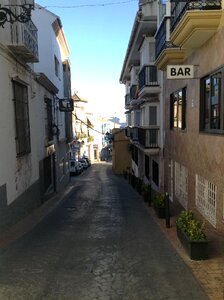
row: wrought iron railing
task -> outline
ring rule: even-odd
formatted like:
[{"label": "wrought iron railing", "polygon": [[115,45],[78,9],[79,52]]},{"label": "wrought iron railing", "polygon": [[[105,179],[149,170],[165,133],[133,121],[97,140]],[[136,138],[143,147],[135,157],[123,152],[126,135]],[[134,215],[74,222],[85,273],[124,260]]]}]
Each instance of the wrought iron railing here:
[{"label": "wrought iron railing", "polygon": [[159,147],[158,142],[158,138],[159,128],[138,128],[138,133],[139,143],[146,148],[157,148]]},{"label": "wrought iron railing", "polygon": [[138,97],[138,85],[132,85],[130,88],[130,100],[135,99],[139,98]]},{"label": "wrought iron railing", "polygon": [[[37,31],[38,31],[36,27],[32,21],[30,21],[26,23],[16,23],[12,24],[11,31],[11,43],[9,46],[13,48],[16,53],[18,52],[26,61],[38,61],[38,40]],[[20,48],[23,47],[22,49]]]},{"label": "wrought iron railing", "polygon": [[29,21],[29,22],[22,25],[23,27],[23,41],[25,45],[33,55],[37,58],[38,58],[38,42],[37,31],[38,31],[36,27],[32,21]]},{"label": "wrought iron railing", "polygon": [[130,137],[131,135],[131,129],[128,125],[128,127],[126,127],[125,132],[126,137]]},{"label": "wrought iron railing", "polygon": [[130,104],[130,94],[126,94],[125,97],[125,106],[131,105]]},{"label": "wrought iron railing", "polygon": [[207,0],[209,1],[201,0],[193,1],[185,0],[181,1],[171,0],[171,17],[172,15],[171,22],[171,32],[173,31],[181,19],[184,13],[188,10],[218,10],[222,8],[221,0]]},{"label": "wrought iron railing", "polygon": [[150,86],[158,86],[157,75],[157,70],[156,66],[152,65],[153,66],[144,66],[140,72],[139,75],[139,89],[140,91],[143,87]]},{"label": "wrought iron railing", "polygon": [[168,48],[172,48],[177,47],[169,41],[169,37],[167,37],[167,30],[169,30],[169,26],[166,25],[169,20],[170,24],[170,30],[169,34],[174,30],[186,11],[189,10],[218,10],[222,9],[222,0],[207,0],[209,1],[203,0],[192,1],[188,0],[183,0],[179,1],[175,0],[171,0],[171,18],[169,17],[164,17],[164,18],[160,25],[155,37],[156,41],[156,48],[155,52],[156,60],[160,54],[164,49]]},{"label": "wrought iron railing", "polygon": [[133,127],[127,127],[126,130],[126,136],[130,137],[131,139],[132,140],[136,142],[136,141],[145,148],[158,148],[159,146],[158,144],[159,128],[151,128]]},{"label": "wrought iron railing", "polygon": [[138,135],[138,127],[131,127],[130,130],[130,138],[134,141],[138,141],[139,140]]},{"label": "wrought iron railing", "polygon": [[155,46],[155,57],[157,58],[162,51],[166,48],[166,24],[167,18],[164,18],[161,24],[160,25],[158,32],[157,32],[155,37],[156,41]]}]

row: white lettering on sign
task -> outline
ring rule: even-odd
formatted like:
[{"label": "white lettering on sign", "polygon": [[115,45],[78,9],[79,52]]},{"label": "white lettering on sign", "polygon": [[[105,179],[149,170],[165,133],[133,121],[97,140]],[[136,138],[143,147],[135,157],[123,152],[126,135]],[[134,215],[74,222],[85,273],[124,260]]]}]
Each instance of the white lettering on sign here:
[{"label": "white lettering on sign", "polygon": [[168,65],[167,68],[167,79],[189,79],[194,77],[194,66],[192,65]]}]

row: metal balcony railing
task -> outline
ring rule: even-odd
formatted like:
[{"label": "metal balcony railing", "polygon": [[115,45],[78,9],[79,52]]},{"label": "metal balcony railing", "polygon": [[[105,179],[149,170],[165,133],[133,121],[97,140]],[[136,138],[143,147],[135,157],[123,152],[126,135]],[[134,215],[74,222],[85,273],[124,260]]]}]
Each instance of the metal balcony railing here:
[{"label": "metal balcony railing", "polygon": [[126,137],[130,137],[131,135],[131,129],[128,125],[128,127],[126,127],[125,132]]},{"label": "metal balcony railing", "polygon": [[131,105],[130,104],[130,94],[126,94],[125,97],[125,106]]},{"label": "metal balcony railing", "polygon": [[9,46],[15,53],[22,57],[25,61],[30,62],[37,62],[38,60],[38,40],[37,31],[38,31],[36,27],[32,21],[30,21],[26,23],[21,23],[17,22],[12,25],[11,32],[11,43]]},{"label": "metal balcony railing", "polygon": [[138,127],[131,127],[130,130],[130,138],[134,141],[138,141]]},{"label": "metal balcony railing", "polygon": [[158,148],[159,146],[158,144],[159,128],[150,128],[132,127],[127,127],[126,130],[126,136],[130,137],[131,139],[131,140],[139,142],[139,144],[145,148]]},{"label": "metal balcony railing", "polygon": [[152,65],[153,66],[144,66],[142,70],[140,71],[139,76],[139,89],[140,91],[143,87],[150,86],[158,86],[157,75],[157,70],[156,66]]},{"label": "metal balcony railing", "polygon": [[202,0],[192,1],[186,0],[181,1],[171,0],[171,17],[172,15],[171,22],[171,32],[173,31],[181,19],[184,13],[188,10],[219,10],[223,7],[222,6],[221,0],[212,0],[214,1],[208,0],[209,1]]},{"label": "metal balcony railing", "polygon": [[166,26],[167,18],[164,18],[161,24],[160,25],[158,32],[157,32],[155,37],[156,41],[155,46],[155,56],[157,59],[159,55],[166,47]]},{"label": "metal balcony railing", "polygon": [[138,133],[139,143],[146,148],[158,148],[158,138],[159,128],[146,128],[148,129],[142,128],[138,128]]},{"label": "metal balcony railing", "polygon": [[137,99],[138,97],[138,85],[132,85],[130,88],[130,101],[133,99]]}]

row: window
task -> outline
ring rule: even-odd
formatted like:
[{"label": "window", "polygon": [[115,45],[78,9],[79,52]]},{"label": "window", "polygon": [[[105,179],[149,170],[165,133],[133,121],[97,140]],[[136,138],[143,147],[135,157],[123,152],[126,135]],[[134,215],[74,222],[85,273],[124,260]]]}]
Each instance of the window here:
[{"label": "window", "polygon": [[138,126],[137,127],[141,125],[141,114],[140,110],[136,110],[134,113],[134,126]]},{"label": "window", "polygon": [[210,131],[212,132],[223,131],[224,127],[224,118],[223,116],[224,110],[222,98],[222,92],[223,86],[222,88],[223,69],[213,74],[208,76],[202,79],[201,80],[201,98],[200,121],[200,129],[203,131]]},{"label": "window", "polygon": [[204,178],[198,175],[196,175],[196,183],[195,187],[196,191],[196,206],[201,214],[215,227],[216,227],[216,216],[217,196],[217,186],[210,182]]},{"label": "window", "polygon": [[157,125],[157,107],[155,106],[150,106],[149,109],[149,125]]},{"label": "window", "polygon": [[17,155],[23,155],[30,152],[31,151],[30,140],[30,133],[29,118],[28,97],[28,91],[27,86],[19,82],[15,81],[13,81],[14,96],[15,108],[15,112],[16,134],[16,147]]},{"label": "window", "polygon": [[46,133],[48,140],[49,141],[53,140],[53,120],[52,103],[52,99],[46,98],[45,97],[46,109]]},{"label": "window", "polygon": [[59,79],[59,61],[56,56],[54,56],[54,60],[55,70],[55,74]]},{"label": "window", "polygon": [[182,89],[177,91],[170,95],[170,129],[175,128],[183,130],[186,128],[186,88],[184,88]]}]

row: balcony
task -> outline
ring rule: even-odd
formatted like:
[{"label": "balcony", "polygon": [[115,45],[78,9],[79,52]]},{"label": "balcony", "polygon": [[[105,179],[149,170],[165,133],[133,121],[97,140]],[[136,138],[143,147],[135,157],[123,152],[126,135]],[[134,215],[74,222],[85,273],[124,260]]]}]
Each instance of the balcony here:
[{"label": "balcony", "polygon": [[222,14],[222,7],[221,0],[211,1],[200,0],[198,1],[193,1],[185,0],[181,1],[171,0],[171,17],[165,17],[160,25],[155,37],[156,39],[156,60],[155,64],[158,69],[165,70],[168,64],[182,64],[184,61],[193,50],[199,48],[209,39],[215,34],[219,26]]},{"label": "balcony", "polygon": [[135,85],[131,85],[130,90],[130,102],[132,100],[136,100],[138,97],[138,85],[134,84]]},{"label": "balcony", "polygon": [[219,26],[222,14],[222,1],[220,0],[210,1],[212,0],[206,1],[202,0],[196,1],[191,1],[187,0],[183,1],[176,1],[172,0],[171,3],[171,32],[170,39],[171,43],[179,47],[182,47],[188,50],[195,49],[200,47],[209,39],[214,35],[217,30]]},{"label": "balcony", "polygon": [[154,95],[160,93],[160,87],[157,80],[157,67],[153,65],[149,66],[149,65],[143,67],[139,74],[139,97],[141,98],[147,96]]},{"label": "balcony", "polygon": [[155,65],[156,65],[158,69],[165,70],[167,65],[170,64],[182,64],[186,56],[185,49],[177,47],[169,41],[167,39],[167,32],[169,31],[170,25],[170,19],[171,18],[167,17],[165,18],[164,18],[157,32],[155,37],[156,41],[156,58]]},{"label": "balcony", "polygon": [[125,97],[125,109],[128,109],[130,105],[130,94],[126,94]]},{"label": "balcony", "polygon": [[158,142],[158,138],[159,128],[138,128],[138,136],[140,145],[141,145],[145,148],[159,148]]},{"label": "balcony", "polygon": [[148,152],[151,154],[158,154],[159,150],[159,127],[146,128],[140,127],[128,127],[126,131],[127,136],[134,142],[136,146],[143,150],[144,152]]},{"label": "balcony", "polygon": [[38,46],[37,29],[35,25],[34,25],[32,21],[30,21],[26,23],[22,23],[16,22],[11,25],[11,42],[8,46],[12,52],[22,59],[26,62],[38,62]]}]

